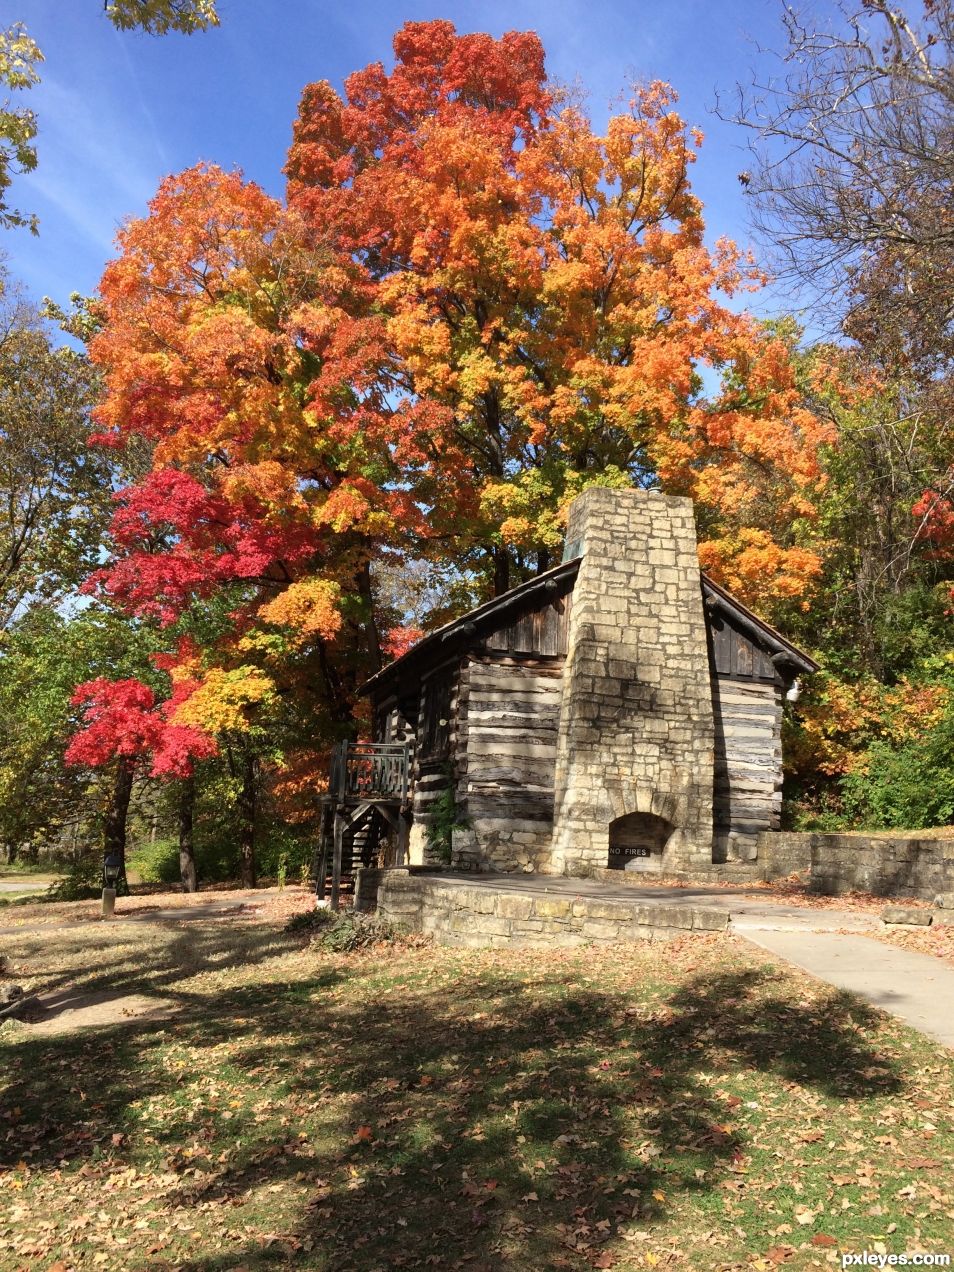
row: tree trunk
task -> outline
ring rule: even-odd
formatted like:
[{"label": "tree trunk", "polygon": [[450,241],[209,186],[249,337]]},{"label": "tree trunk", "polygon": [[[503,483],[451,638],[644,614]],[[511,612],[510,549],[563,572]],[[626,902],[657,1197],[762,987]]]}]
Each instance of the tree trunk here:
[{"label": "tree trunk", "polygon": [[194,852],[193,831],[195,792],[195,779],[193,774],[181,781],[178,811],[179,859],[182,888],[184,892],[191,893],[197,891],[197,878]]},{"label": "tree trunk", "polygon": [[135,760],[128,756],[119,758],[113,791],[104,826],[104,858],[114,857],[119,859],[121,867],[118,883],[118,891],[129,891],[126,879],[125,859],[127,816],[131,797],[135,767]]},{"label": "tree trunk", "polygon": [[243,887],[254,887],[256,883],[255,840],[256,798],[256,782],[255,761],[253,755],[247,754],[243,758],[243,781],[238,803],[240,818],[239,836],[240,854],[240,878]]},{"label": "tree trunk", "polygon": [[494,597],[499,596],[510,589],[510,560],[509,551],[505,548],[493,548],[492,557],[494,569],[494,581],[493,585]]},{"label": "tree trunk", "polygon": [[18,846],[13,843],[8,843],[5,847],[6,864],[11,865],[15,863],[18,853]]},{"label": "tree trunk", "polygon": [[355,580],[357,591],[365,605],[365,626],[370,662],[370,669],[372,674],[381,669],[382,663],[379,634],[374,609],[373,587],[371,577],[370,562],[366,559],[356,572]]}]

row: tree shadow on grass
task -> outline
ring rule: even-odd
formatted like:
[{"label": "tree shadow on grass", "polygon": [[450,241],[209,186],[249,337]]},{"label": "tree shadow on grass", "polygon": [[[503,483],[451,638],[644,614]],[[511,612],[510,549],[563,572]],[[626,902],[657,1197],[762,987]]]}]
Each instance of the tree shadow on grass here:
[{"label": "tree shadow on grass", "polygon": [[[273,928],[253,921],[192,921],[163,923],[164,934],[174,933],[172,940],[149,940],[149,933],[111,926],[56,937],[56,947],[67,965],[47,971],[31,992],[40,995],[44,1008],[38,1018],[47,1023],[89,1001],[123,998],[128,995],[153,996],[184,1010],[197,1003],[196,996],[182,988],[182,982],[192,976],[234,965],[245,968],[266,962],[294,948],[297,941]],[[42,952],[48,957],[47,936],[32,933],[16,947],[16,961],[28,967],[31,958]],[[82,969],[69,965],[68,960],[79,953],[88,959]]]},{"label": "tree shadow on grass", "polygon": [[[773,974],[755,970],[698,976],[652,1011],[633,1013],[633,999],[557,981],[547,1002],[502,976],[457,988],[390,995],[375,1002],[339,1005],[332,1034],[305,1041],[285,1054],[290,1075],[304,1055],[324,1058],[324,1092],[329,1104],[324,1136],[339,1147],[330,1152],[254,1152],[176,1199],[192,1206],[305,1174],[320,1181],[300,1218],[271,1251],[253,1244],[235,1254],[194,1258],[184,1265],[195,1272],[288,1259],[295,1266],[330,1266],[357,1271],[428,1265],[523,1269],[597,1266],[622,1227],[658,1219],[675,1196],[720,1188],[744,1156],[746,1136],[734,1127],[731,1099],[700,1081],[699,1073],[713,1063],[769,1071],[834,1099],[855,1100],[897,1092],[901,1085],[860,1033],[876,1016],[843,994],[804,1008],[772,992]],[[254,1044],[234,1062],[255,1069],[265,1058]]]},{"label": "tree shadow on grass", "polygon": [[[732,1097],[701,1077],[707,1069],[769,1072],[829,1098],[854,1101],[897,1093],[903,1086],[863,1036],[877,1016],[844,994],[800,1004],[785,993],[785,978],[764,968],[699,974],[664,999],[642,1004],[637,996],[582,985],[572,971],[546,973],[528,984],[500,969],[471,975],[465,962],[456,984],[428,985],[407,958],[400,977],[350,996],[330,991],[379,973],[382,966],[351,960],[286,986],[253,984],[223,992],[211,1012],[178,1021],[174,1040],[194,1049],[228,1043],[228,1063],[253,1093],[265,1075],[278,1083],[288,1116],[258,1122],[250,1109],[238,1123],[208,1109],[199,1128],[186,1105],[170,1107],[149,1141],[180,1182],[162,1204],[199,1216],[214,1206],[220,1235],[232,1224],[227,1255],[194,1238],[191,1257],[174,1265],[194,1272],[281,1265],[358,1271],[408,1267],[544,1269],[602,1267],[624,1228],[658,1220],[679,1196],[722,1189],[744,1158],[748,1136],[734,1124]],[[22,1043],[24,1075],[7,1096],[42,1107],[42,1127],[13,1124],[0,1144],[0,1163],[15,1163],[26,1153],[32,1169],[50,1169],[63,1158],[105,1152],[117,1171],[135,1150],[115,1143],[129,1101],[168,1092],[175,1080],[163,1070],[160,1049],[170,1039],[132,1024],[69,1039],[67,1053],[58,1057],[51,1039]],[[293,1204],[265,1226],[271,1241],[241,1238],[244,1207],[260,1230],[269,1188],[295,1188]],[[236,1146],[195,1176],[193,1148],[198,1133],[214,1144],[228,1136]],[[158,1261],[128,1253],[125,1268],[156,1268]]]}]

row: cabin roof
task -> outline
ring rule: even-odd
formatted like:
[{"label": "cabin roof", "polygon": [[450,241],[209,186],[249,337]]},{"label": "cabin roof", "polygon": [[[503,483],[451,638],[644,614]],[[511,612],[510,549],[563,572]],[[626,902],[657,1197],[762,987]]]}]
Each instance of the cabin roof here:
[{"label": "cabin roof", "polygon": [[703,573],[701,577],[704,600],[707,609],[724,612],[770,653],[784,663],[803,674],[810,674],[818,671],[821,664],[789,641],[773,627],[760,618],[726,590]]},{"label": "cabin roof", "polygon": [[[537,599],[541,602],[562,592],[565,585],[575,581],[582,557],[575,557],[511,589],[428,634],[362,685],[361,694],[376,694],[394,682],[394,686],[411,684],[431,667],[463,651],[476,638],[483,637],[504,624],[511,615],[527,607],[527,603]],[[718,584],[701,574],[704,603],[709,611],[722,612],[744,630],[753,640],[786,665],[803,674],[809,674],[818,670],[820,665],[743,605]]]}]

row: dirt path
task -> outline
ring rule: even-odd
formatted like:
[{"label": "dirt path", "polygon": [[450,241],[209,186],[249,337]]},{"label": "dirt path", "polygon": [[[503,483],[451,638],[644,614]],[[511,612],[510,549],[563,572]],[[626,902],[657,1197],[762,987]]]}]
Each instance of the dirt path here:
[{"label": "dirt path", "polygon": [[[31,1034],[50,1034],[119,1024],[163,1026],[163,1022],[195,1010],[192,995],[181,993],[181,977],[194,973],[242,966],[284,950],[290,942],[282,931],[289,916],[314,904],[309,890],[296,888],[224,893],[185,897],[178,894],[130,898],[141,907],[107,922],[99,918],[70,919],[0,929],[0,948],[11,961],[6,983],[16,983],[40,1001],[24,1018]],[[75,915],[77,905],[63,906]]]},{"label": "dirt path", "polygon": [[[311,895],[306,889],[295,887],[282,890],[274,889],[191,894],[171,893],[119,898],[112,924],[139,922],[175,922],[218,918],[254,911],[283,897],[294,898]],[[47,904],[18,908],[21,916],[17,922],[0,926],[0,936],[25,935],[54,929],[59,931],[86,928],[91,924],[103,922],[98,901],[77,903]]]}]

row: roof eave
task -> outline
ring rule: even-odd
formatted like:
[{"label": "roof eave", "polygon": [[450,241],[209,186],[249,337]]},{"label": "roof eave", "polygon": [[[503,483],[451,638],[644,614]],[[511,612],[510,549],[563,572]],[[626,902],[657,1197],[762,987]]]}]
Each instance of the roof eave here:
[{"label": "roof eave", "polygon": [[561,582],[576,576],[582,557],[574,557],[525,582],[428,634],[404,654],[383,668],[361,686],[358,691],[362,696],[374,693],[393,677],[399,677],[403,673],[414,673],[416,663],[445,645],[450,645],[458,636],[470,640],[477,628],[485,626],[489,620],[500,617],[512,607],[518,607],[539,592],[543,595],[556,590]]},{"label": "roof eave", "polygon": [[820,664],[795,646],[774,628],[756,615],[727,591],[703,573],[702,578],[703,592],[707,600],[711,598],[716,600],[751,629],[754,635],[770,648],[773,654],[782,657],[791,666],[804,674],[812,674],[820,670]]}]

